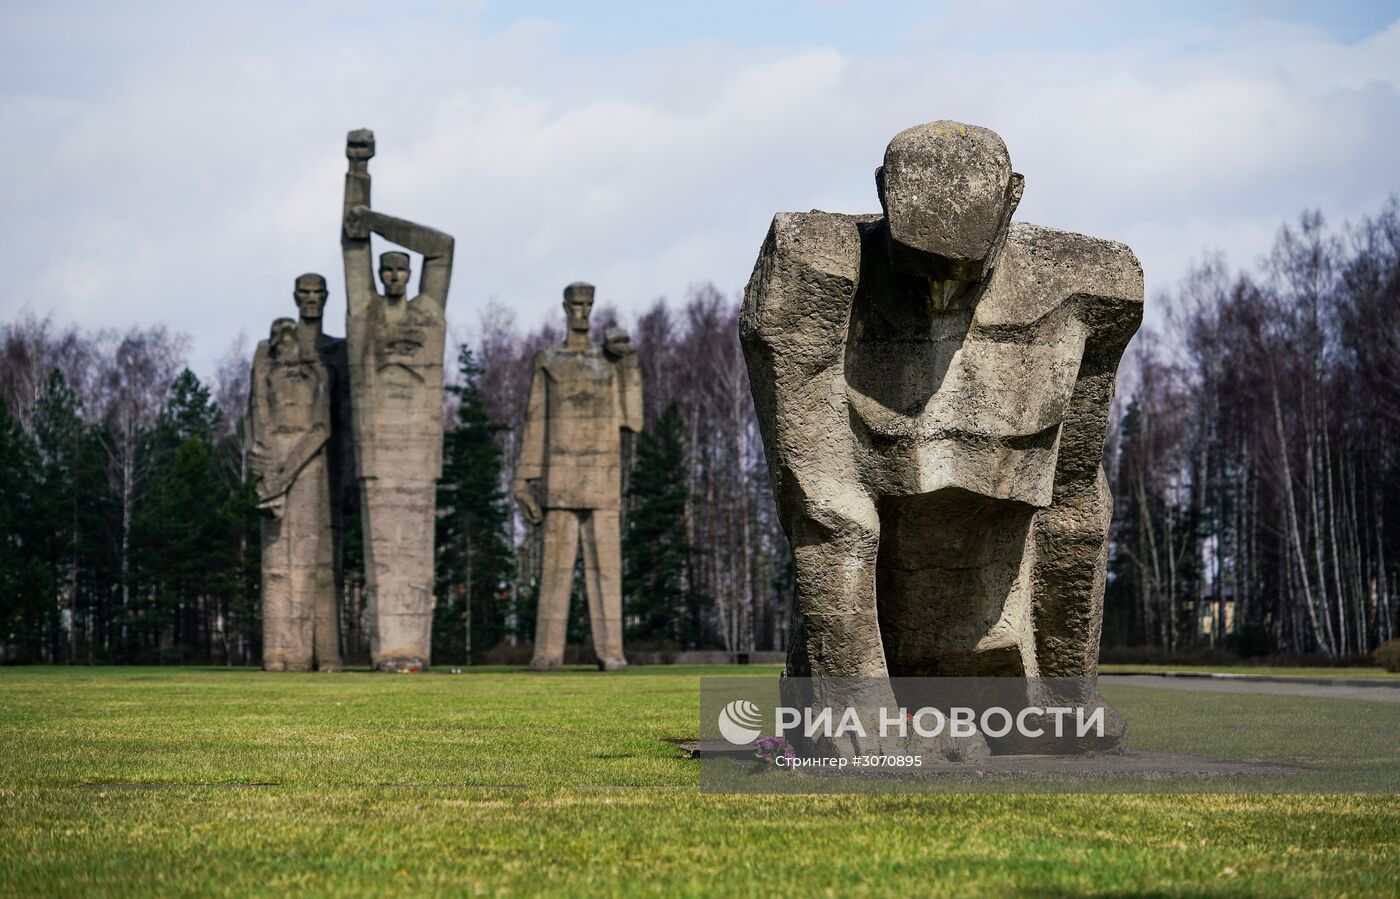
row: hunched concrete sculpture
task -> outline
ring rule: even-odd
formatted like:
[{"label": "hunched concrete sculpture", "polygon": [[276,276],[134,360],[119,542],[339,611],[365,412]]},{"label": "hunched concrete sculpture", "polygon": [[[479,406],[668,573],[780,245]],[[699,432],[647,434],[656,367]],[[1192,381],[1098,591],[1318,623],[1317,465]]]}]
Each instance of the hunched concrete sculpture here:
[{"label": "hunched concrete sculpture", "polygon": [[528,523],[543,527],[542,564],[532,671],[556,670],[562,665],[574,568],[581,544],[590,623],[599,667],[608,671],[627,668],[622,648],[619,445],[620,429],[636,432],[642,428],[642,384],[634,348],[625,330],[608,328],[602,348],[591,342],[589,322],[595,289],[590,284],[574,283],[563,290],[568,327],[565,343],[536,353],[527,414],[513,492]]},{"label": "hunched concrete sculpture", "polygon": [[[445,339],[445,310],[453,257],[453,238],[438,231],[371,210],[368,160],[374,156],[374,136],[368,129],[348,134],[342,246],[347,290],[347,349],[365,556],[365,591],[374,624],[371,641],[371,665],[378,671],[423,671],[429,666],[434,598],[435,483],[441,472],[443,355]],[[382,254],[379,268],[384,294],[376,290],[370,242],[371,231],[424,257],[419,294],[410,301],[406,293],[410,277],[409,256],[396,250]]]},{"label": "hunched concrete sculpture", "polygon": [[884,215],[781,213],[774,218],[746,291],[739,326],[777,501],[794,553],[797,598],[787,673],[812,676],[989,675],[1091,679],[1096,676],[1111,499],[1101,460],[1115,375],[1122,352],[1141,320],[1143,285],[1140,263],[1123,244],[1011,221],[1024,187],[1000,138],[991,130],[944,121],[908,129],[891,140],[875,179]]},{"label": "hunched concrete sculpture", "polygon": [[324,357],[335,353],[334,341],[321,335],[321,320],[327,293],[324,277],[311,273],[297,277],[294,294],[300,313],[299,322],[283,317],[273,322],[270,337],[257,346],[251,376],[249,417],[250,459],[262,517],[263,664],[267,670],[339,670],[341,663],[337,606],[335,515],[332,500],[335,468],[330,439],[333,432],[334,372]]}]

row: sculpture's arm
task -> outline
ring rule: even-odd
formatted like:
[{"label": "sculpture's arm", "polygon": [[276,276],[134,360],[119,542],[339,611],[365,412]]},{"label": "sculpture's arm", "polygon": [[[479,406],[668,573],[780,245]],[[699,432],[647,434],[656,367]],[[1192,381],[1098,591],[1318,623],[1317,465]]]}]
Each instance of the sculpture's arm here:
[{"label": "sculpture's arm", "polygon": [[1077,305],[1075,314],[1087,329],[1083,359],[1061,428],[1051,506],[1036,516],[1034,582],[1037,653],[1041,676],[1052,678],[1091,677],[1097,668],[1112,500],[1102,462],[1117,371],[1125,347],[1141,321],[1143,291],[1140,265],[1127,246],[1094,240],[1096,254],[1069,301]]},{"label": "sculpture's arm", "polygon": [[515,476],[517,481],[530,481],[543,477],[545,464],[545,444],[547,389],[547,375],[544,370],[542,357],[536,355],[527,404],[527,412],[521,439],[521,448]]},{"label": "sculpture's arm", "polygon": [[420,295],[434,300],[440,309],[445,310],[454,253],[454,240],[451,236],[432,228],[363,208],[356,208],[354,213],[359,215],[367,228],[392,242],[422,255],[424,259]]},{"label": "sculpture's arm", "polygon": [[347,141],[347,156],[350,161],[346,177],[342,212],[343,222],[341,238],[347,293],[352,310],[369,302],[377,293],[375,285],[371,244],[368,232],[350,227],[350,211],[358,207],[369,207],[371,200],[371,178],[368,171],[368,161],[373,155],[373,133],[366,130],[350,132]]},{"label": "sculpture's arm", "polygon": [[617,367],[617,400],[621,429],[637,433],[644,428],[644,413],[641,371],[636,351],[627,332],[620,328],[609,328],[605,333],[605,353]]},{"label": "sculpture's arm", "polygon": [[543,365],[543,352],[536,355],[527,405],[527,413],[521,437],[521,448],[512,487],[512,492],[527,522],[535,526],[542,521],[543,515],[538,499],[535,495],[532,484],[543,477],[545,468],[545,451],[547,403],[547,377]]},{"label": "sculpture's arm", "polygon": [[272,431],[270,400],[267,389],[266,378],[269,365],[269,348],[268,341],[260,341],[256,349],[250,376],[249,402],[246,419],[248,423],[249,466],[255,480],[264,480],[271,472],[270,446],[268,442]]},{"label": "sculpture's arm", "polygon": [[822,213],[782,214],[774,219],[745,292],[740,315],[740,336],[781,520],[793,548],[795,584],[794,628],[790,643],[787,674],[868,677],[887,674],[875,601],[876,556],[879,544],[879,520],[872,499],[861,485],[847,409],[843,360],[850,313],[859,278],[862,220]]},{"label": "sculpture's arm", "polygon": [[280,495],[288,491],[302,470],[324,447],[329,437],[329,430],[323,423],[318,422],[301,437],[279,469],[270,477],[265,479],[261,495],[264,499]]},{"label": "sculpture's arm", "polygon": [[739,317],[740,337],[775,492],[784,515],[811,504],[824,492],[816,485],[849,473],[854,480],[854,457],[850,444],[843,364],[849,319],[858,283],[862,249],[860,230],[869,219],[820,213],[782,213],[775,216],[746,289]]},{"label": "sculpture's arm", "polygon": [[644,426],[644,406],[643,383],[639,361],[634,353],[621,359],[619,363],[619,379],[621,419],[621,428],[634,433],[640,433]]}]

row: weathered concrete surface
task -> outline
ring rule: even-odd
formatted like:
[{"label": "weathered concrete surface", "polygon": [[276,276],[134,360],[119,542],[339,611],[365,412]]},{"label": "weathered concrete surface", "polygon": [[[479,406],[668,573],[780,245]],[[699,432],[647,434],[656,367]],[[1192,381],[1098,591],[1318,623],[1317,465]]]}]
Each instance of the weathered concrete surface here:
[{"label": "weathered concrete surface", "polygon": [[258,345],[252,371],[248,422],[252,465],[260,507],[265,513],[262,524],[263,659],[266,670],[338,670],[341,663],[337,607],[336,544],[331,497],[334,462],[328,450],[332,426],[334,374],[323,358],[321,315],[326,297],[325,281],[320,275],[308,274],[297,278],[295,295],[301,314],[299,322],[284,318],[274,321],[270,338]]},{"label": "weathered concrete surface", "polygon": [[642,428],[642,385],[634,349],[625,331],[610,328],[602,348],[591,343],[589,320],[594,297],[593,286],[577,282],[564,289],[564,307],[569,324],[565,344],[543,350],[536,355],[514,491],[527,522],[544,527],[542,563],[533,670],[555,670],[562,665],[574,565],[581,547],[590,622],[600,669],[617,670],[627,667],[622,645],[620,542],[618,516],[620,502],[619,429],[638,431]]},{"label": "weathered concrete surface", "polygon": [[778,214],[773,221],[746,292],[739,325],[780,514],[794,550],[797,606],[787,670],[793,675],[1010,675],[1093,678],[1097,664],[1111,499],[1100,463],[1117,365],[1141,318],[1143,273],[1124,244],[1009,221],[1023,190],[1001,139],[990,130],[939,121],[907,130],[891,141],[876,181],[885,215]]},{"label": "weathered concrete surface", "polygon": [[[454,248],[450,235],[371,210],[368,161],[374,154],[373,132],[362,130],[349,133],[342,241],[347,291],[347,351],[365,554],[365,594],[374,623],[370,658],[374,669],[393,671],[426,670],[430,661],[434,571],[435,483],[441,470],[443,356],[445,339],[445,312]],[[407,253],[383,253],[378,270],[384,293],[376,288],[370,243],[371,232],[424,256],[419,295],[409,300],[406,293],[411,273]]]}]

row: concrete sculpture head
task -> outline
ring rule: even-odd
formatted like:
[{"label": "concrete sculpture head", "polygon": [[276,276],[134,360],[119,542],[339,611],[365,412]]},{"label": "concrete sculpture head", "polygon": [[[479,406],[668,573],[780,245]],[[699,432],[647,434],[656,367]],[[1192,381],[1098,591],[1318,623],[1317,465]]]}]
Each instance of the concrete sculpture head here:
[{"label": "concrete sculpture head", "polygon": [[563,307],[566,314],[569,331],[587,333],[590,329],[590,319],[595,293],[595,286],[584,282],[574,282],[563,289]]},{"label": "concrete sculpture head", "polygon": [[349,132],[347,136],[346,153],[347,158],[354,164],[367,165],[368,160],[375,156],[375,140],[373,131],[369,129],[358,129]]},{"label": "concrete sculpture head", "polygon": [[270,328],[269,347],[274,358],[284,361],[296,359],[299,355],[299,344],[297,338],[297,322],[291,318],[281,317],[274,320]]},{"label": "concrete sculpture head", "polygon": [[326,282],[323,276],[315,273],[306,273],[295,279],[294,298],[301,318],[305,321],[316,321],[322,318],[325,304],[328,296]]},{"label": "concrete sculpture head", "polygon": [[380,258],[379,275],[383,284],[385,297],[392,302],[401,300],[405,298],[411,274],[410,260],[408,254],[398,251],[390,251],[382,254]]},{"label": "concrete sculpture head", "polygon": [[1022,176],[1012,171],[1009,154],[1000,136],[988,129],[944,120],[903,130],[887,146],[883,164],[876,174],[877,189],[888,225],[891,262],[899,270],[937,280],[978,281],[987,274],[1007,234],[1013,213],[1020,200],[1024,183]]}]

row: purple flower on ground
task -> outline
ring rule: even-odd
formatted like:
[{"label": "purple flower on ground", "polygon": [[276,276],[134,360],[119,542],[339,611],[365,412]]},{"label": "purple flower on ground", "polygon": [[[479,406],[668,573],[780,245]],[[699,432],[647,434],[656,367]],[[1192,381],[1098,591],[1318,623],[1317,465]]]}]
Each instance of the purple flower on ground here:
[{"label": "purple flower on ground", "polygon": [[762,737],[757,741],[755,759],[775,764],[779,757],[790,759],[795,757],[794,748],[782,737],[778,736]]}]

